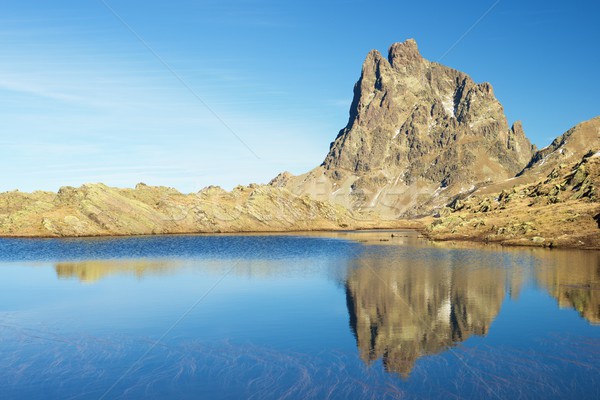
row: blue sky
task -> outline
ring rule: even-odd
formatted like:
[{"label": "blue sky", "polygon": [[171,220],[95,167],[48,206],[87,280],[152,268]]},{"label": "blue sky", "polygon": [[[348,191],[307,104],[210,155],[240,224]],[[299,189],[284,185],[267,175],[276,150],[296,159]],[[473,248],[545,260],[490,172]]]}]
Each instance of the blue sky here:
[{"label": "blue sky", "polygon": [[[346,123],[354,85],[367,52],[375,47],[385,54],[392,43],[415,37],[423,56],[463,71],[479,82],[490,81],[511,123],[520,118],[530,139],[541,148],[575,124],[600,114],[600,81],[598,77],[600,32],[598,3],[578,1],[472,1],[434,2],[370,1],[290,2],[265,0],[247,1],[105,1],[186,83],[186,87],[99,0],[57,0],[51,1],[0,1],[0,141],[2,152],[0,190],[57,190],[60,186],[96,182],[128,188],[141,181],[191,192],[213,183],[229,188],[241,183],[266,182],[283,170],[301,174],[319,164],[327,153],[329,143]],[[191,91],[198,95],[240,139],[233,135]]]}]

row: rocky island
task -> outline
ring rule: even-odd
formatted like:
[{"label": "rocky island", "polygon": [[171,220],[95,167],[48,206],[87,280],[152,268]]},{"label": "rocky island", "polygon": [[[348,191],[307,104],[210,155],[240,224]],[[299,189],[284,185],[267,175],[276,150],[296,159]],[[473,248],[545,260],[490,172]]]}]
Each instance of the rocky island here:
[{"label": "rocky island", "polygon": [[333,141],[323,164],[298,177],[284,171],[266,185],[240,186],[228,192],[218,187],[209,187],[192,194],[183,194],[172,188],[139,184],[133,189],[112,188],[102,184],[87,184],[78,188],[64,187],[57,192],[6,192],[0,194],[0,236],[43,237],[270,231],[324,230],[409,227],[421,229],[430,238],[440,240],[473,240],[506,244],[600,249],[600,204],[598,197],[600,162],[600,116],[579,124],[539,151],[529,141],[519,121],[510,125],[490,83],[475,83],[467,74],[422,58],[414,39],[391,45],[387,58],[374,49],[366,56],[360,78],[356,84],[348,122]]}]

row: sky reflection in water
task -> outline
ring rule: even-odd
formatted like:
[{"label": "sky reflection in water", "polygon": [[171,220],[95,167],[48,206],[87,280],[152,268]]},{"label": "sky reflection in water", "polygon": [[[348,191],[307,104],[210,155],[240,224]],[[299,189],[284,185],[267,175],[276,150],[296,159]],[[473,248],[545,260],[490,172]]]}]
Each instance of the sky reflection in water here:
[{"label": "sky reflection in water", "polygon": [[201,396],[212,398],[418,398],[459,396],[465,398],[545,398],[598,397],[600,369],[600,253],[427,244],[409,232],[348,233],[300,235],[188,236],[60,240],[1,239],[0,244],[0,398],[194,398]]}]

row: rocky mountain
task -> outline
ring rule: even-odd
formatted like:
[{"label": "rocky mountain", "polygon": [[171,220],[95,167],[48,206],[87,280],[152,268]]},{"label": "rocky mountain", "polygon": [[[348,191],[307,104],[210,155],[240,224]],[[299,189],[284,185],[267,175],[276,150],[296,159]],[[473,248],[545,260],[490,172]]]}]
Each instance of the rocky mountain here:
[{"label": "rocky mountain", "polygon": [[309,194],[315,199],[331,201],[356,211],[372,210],[385,217],[412,216],[428,213],[434,208],[442,206],[455,195],[485,183],[510,178],[520,171],[530,160],[534,150],[518,122],[509,127],[501,105],[494,95],[492,87],[489,83],[476,84],[467,74],[422,58],[414,39],[391,45],[387,59],[374,49],[368,54],[362,68],[361,77],[355,86],[348,124],[340,131],[322,165],[299,177],[284,172],[272,181],[270,185],[286,187],[295,194]]},{"label": "rocky mountain", "polygon": [[[17,191],[0,193],[0,236],[77,236],[220,232],[323,230],[428,226],[429,236],[436,239],[473,239],[506,243],[600,248],[600,210],[597,189],[600,185],[600,116],[579,124],[559,137],[547,147],[537,151],[525,136],[521,123],[517,121],[510,127],[489,83],[476,84],[467,74],[422,58],[414,39],[391,45],[387,58],[374,49],[367,55],[360,78],[356,84],[348,122],[332,143],[323,164],[303,175],[280,174],[267,185],[240,186],[229,192],[213,186],[187,196],[171,188],[137,185],[135,189],[120,189],[97,184],[61,188],[57,193],[45,192],[23,193]],[[418,216],[425,218],[418,223],[405,221]],[[442,216],[433,222],[431,215]]]}]

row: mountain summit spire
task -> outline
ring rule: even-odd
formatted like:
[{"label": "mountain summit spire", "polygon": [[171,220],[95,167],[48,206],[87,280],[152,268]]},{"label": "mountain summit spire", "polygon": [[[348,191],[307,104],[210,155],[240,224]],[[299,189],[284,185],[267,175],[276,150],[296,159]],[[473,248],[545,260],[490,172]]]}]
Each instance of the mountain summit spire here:
[{"label": "mountain summit spire", "polygon": [[401,68],[401,67],[417,63],[423,63],[423,58],[419,52],[417,44],[414,39],[408,39],[404,42],[398,42],[390,46],[388,53],[388,60],[391,66],[397,69]]},{"label": "mountain summit spire", "polygon": [[348,124],[339,132],[321,166],[307,174],[286,180],[286,186],[298,194],[310,194],[320,199],[333,201],[355,210],[371,209],[391,217],[420,215],[442,205],[452,197],[483,183],[512,177],[524,167],[532,156],[533,149],[520,124],[510,128],[501,105],[495,97],[490,83],[477,84],[466,74],[423,58],[414,39],[390,45],[387,60],[376,50],[369,52],[363,64],[360,78],[354,88],[354,98],[350,107]]}]

